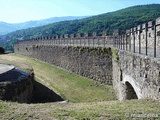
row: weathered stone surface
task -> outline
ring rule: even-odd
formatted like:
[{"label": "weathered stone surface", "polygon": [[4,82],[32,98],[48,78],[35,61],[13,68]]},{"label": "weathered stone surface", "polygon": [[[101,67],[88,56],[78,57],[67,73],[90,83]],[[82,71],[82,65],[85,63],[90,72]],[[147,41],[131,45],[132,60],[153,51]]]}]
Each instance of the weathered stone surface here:
[{"label": "weathered stone surface", "polygon": [[[2,74],[15,68],[14,66],[10,65],[0,64],[0,74]],[[1,80],[0,79],[0,81],[1,81]]]},{"label": "weathered stone surface", "polygon": [[111,49],[109,48],[103,48],[97,47],[99,48],[87,47],[77,47],[71,46],[73,47],[61,46],[47,46],[43,45],[31,46],[27,46],[27,44],[24,48],[24,46],[18,46],[20,47],[16,48],[15,53],[24,55],[35,58],[40,60],[63,68],[72,72],[74,72],[78,74],[95,80],[101,83],[111,85],[112,83],[112,56]]},{"label": "weathered stone surface", "polygon": [[[160,69],[159,65],[160,66],[159,62],[155,59],[141,55],[128,52],[127,51],[117,50],[118,55],[119,57],[119,61],[117,62],[113,60],[113,85],[115,89],[119,100],[122,100],[129,99],[128,95],[133,96],[130,98],[134,99],[138,98],[139,99],[152,98],[150,99],[160,100],[160,77]],[[136,94],[137,96],[134,95]]]},{"label": "weathered stone surface", "polygon": [[1,100],[14,101],[21,102],[25,102],[29,103],[32,97],[33,83],[33,76],[25,72],[18,69],[13,66],[5,65],[1,65],[2,69],[1,67],[0,82],[0,98]]},{"label": "weathered stone surface", "polygon": [[15,47],[15,53],[24,55],[35,58],[40,60],[63,68],[70,71],[78,74],[95,80],[101,83],[111,85],[112,83],[116,91],[119,100],[132,99],[142,99],[149,98],[157,100],[160,100],[160,63],[156,59],[137,54],[132,53],[127,51],[119,50],[112,48],[118,53],[116,54],[112,52],[111,48],[104,48],[96,47],[98,48],[90,47],[85,47],[63,46],[41,45],[31,45],[33,46],[23,44]]}]

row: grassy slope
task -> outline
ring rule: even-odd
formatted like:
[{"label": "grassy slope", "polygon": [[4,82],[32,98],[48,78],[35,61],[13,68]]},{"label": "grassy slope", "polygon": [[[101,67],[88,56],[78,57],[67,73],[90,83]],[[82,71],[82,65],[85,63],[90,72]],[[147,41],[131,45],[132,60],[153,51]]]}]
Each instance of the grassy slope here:
[{"label": "grassy slope", "polygon": [[[18,120],[38,119],[45,120],[53,120],[57,118],[61,120],[76,120],[74,119],[83,120],[103,120],[114,119],[120,120],[120,119],[124,120],[139,119],[151,119],[155,120],[156,119],[160,119],[160,106],[159,102],[154,101],[150,100],[131,100],[129,101],[122,102],[118,101],[109,101],[99,102],[79,103],[65,103],[67,104],[59,103],[55,103],[35,104],[22,104],[6,102],[1,102],[0,100],[0,119],[3,120],[9,119]],[[142,115],[142,117],[132,117],[135,115]],[[147,117],[144,116],[147,115],[151,115]],[[153,115],[153,117],[150,116]]]},{"label": "grassy slope", "polygon": [[[64,100],[65,98],[71,102],[87,102],[100,101],[113,100],[116,98],[115,95],[113,88],[110,86],[105,86],[86,78],[79,76],[75,75],[77,74],[67,72],[67,71],[57,68],[48,64],[40,62],[40,61],[22,56],[11,54],[13,55],[6,55],[0,56],[0,62],[3,63],[7,63],[12,64],[16,66],[21,68],[25,66],[26,68],[26,64],[33,67],[35,75],[36,80],[41,83],[50,88],[51,90],[58,91]],[[17,63],[18,60],[18,65]]]},{"label": "grassy slope", "polygon": [[[106,86],[99,85],[99,84],[87,79],[65,71],[51,66],[47,64],[25,57],[14,55],[2,55],[0,58],[0,62],[13,64],[21,68],[28,64],[32,66],[36,75],[37,80],[45,85],[51,89],[55,89],[67,99],[71,102],[67,103],[56,103],[34,104],[21,104],[17,103],[7,102],[0,101],[0,120],[11,119],[15,120],[38,119],[43,119],[52,120],[56,118],[65,120],[80,119],[86,120],[93,119],[98,119],[96,120],[102,119],[106,120],[107,119],[124,119],[128,120],[133,118],[132,115],[143,115],[148,114],[156,116],[151,119],[160,119],[160,106],[159,102],[151,100],[133,100],[121,102],[116,100],[112,101],[106,101],[114,98],[112,88],[111,89]],[[70,103],[72,102],[79,102],[80,103]],[[88,102],[92,100],[94,102]],[[143,119],[147,119],[146,117]],[[80,90],[81,92],[77,91]],[[18,65],[17,63],[18,60]],[[76,85],[76,90],[75,88]],[[135,118],[138,119],[140,118]]]}]

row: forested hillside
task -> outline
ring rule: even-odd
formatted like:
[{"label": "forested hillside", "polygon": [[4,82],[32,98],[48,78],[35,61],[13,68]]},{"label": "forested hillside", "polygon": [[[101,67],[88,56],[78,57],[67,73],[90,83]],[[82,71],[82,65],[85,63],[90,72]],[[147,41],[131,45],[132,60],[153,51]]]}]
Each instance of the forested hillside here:
[{"label": "forested hillside", "polygon": [[123,9],[113,12],[103,14],[86,18],[85,19],[68,21],[59,22],[47,25],[40,27],[33,28],[22,30],[16,31],[0,37],[0,40],[3,41],[17,39],[29,39],[42,36],[50,36],[58,34],[58,35],[65,34],[79,33],[90,32],[96,32],[100,34],[102,31],[106,31],[110,34],[112,34],[114,29],[120,29],[121,33],[122,33],[127,29],[129,29],[140,24],[142,24],[149,21],[154,20],[159,17],[160,17],[160,4],[153,4],[149,5],[143,5],[135,6]]},{"label": "forested hillside", "polygon": [[12,24],[10,23],[0,22],[0,35],[4,35],[11,32],[18,30],[30,28],[41,26],[57,22],[69,20],[76,20],[88,17],[89,16],[69,16],[65,17],[54,17],[46,19],[37,20],[33,21],[29,21],[20,23],[12,23]]}]

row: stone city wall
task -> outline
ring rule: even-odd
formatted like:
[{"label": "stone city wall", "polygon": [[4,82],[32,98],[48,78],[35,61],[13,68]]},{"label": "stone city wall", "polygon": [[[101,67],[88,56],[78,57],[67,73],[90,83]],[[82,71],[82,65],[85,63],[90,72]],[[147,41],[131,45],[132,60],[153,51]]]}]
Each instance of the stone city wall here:
[{"label": "stone city wall", "polygon": [[[131,30],[127,30],[127,33],[131,34],[130,35],[130,37],[128,37],[128,41],[131,40],[131,43],[133,46],[134,42],[134,38],[135,40],[135,46],[137,46],[138,47],[139,45],[139,41],[140,39],[140,43],[141,47],[145,47],[146,45],[146,38],[148,42],[148,47],[151,48],[155,47],[154,46],[154,35],[156,35],[156,42],[157,48],[160,48],[160,18],[158,18],[154,21],[151,21],[147,23],[145,23],[136,27],[129,29]],[[155,30],[156,28],[156,32]],[[155,26],[157,27],[154,27]]]},{"label": "stone city wall", "polygon": [[68,34],[64,36],[65,35],[60,36],[56,35],[58,36],[46,37],[42,37],[29,40],[26,40],[20,41],[15,45],[23,45],[21,44],[30,45],[48,45],[65,46],[90,46],[101,47],[105,47],[105,45],[113,45],[113,36],[108,36],[105,34],[104,34],[101,36],[96,36],[96,35],[95,31],[92,36],[89,36],[89,35],[87,32],[84,37],[80,34],[79,34],[76,36],[73,35],[73,34],[69,36]]},{"label": "stone city wall", "polygon": [[24,45],[15,45],[15,53],[18,54],[24,55],[35,58],[40,60],[60,67],[83,76],[93,79],[101,83],[111,85],[112,83],[112,57],[111,48],[92,47],[88,47],[68,46],[63,46],[43,45],[35,45],[29,46],[31,45],[22,44]]},{"label": "stone city wall", "polygon": [[119,35],[119,31],[117,29],[116,33],[113,33],[114,45],[116,47],[120,49],[134,51],[134,47],[135,48],[135,52],[139,52],[139,49],[143,49],[143,50],[147,48],[147,49],[154,50],[153,48],[156,47],[156,49],[160,49],[160,18],[158,18],[154,21],[151,21],[147,23],[141,24],[143,25],[139,25],[136,27],[132,28],[128,30],[126,30],[126,33],[122,35]]},{"label": "stone city wall", "polygon": [[114,52],[113,62],[113,85],[115,89],[119,100],[132,99],[142,99],[149,98],[157,100],[160,100],[160,62],[155,59],[145,56],[129,52],[115,49]]},{"label": "stone city wall", "polygon": [[[133,53],[127,51],[119,50],[122,46],[122,45],[126,45],[126,50],[130,48],[127,48],[133,46],[135,39],[136,50],[139,45],[139,40],[141,47],[146,47],[146,38],[148,42],[148,48],[154,48],[154,39],[156,36],[156,47],[160,47],[160,18],[157,18],[155,22],[150,22],[146,24],[140,25],[127,31],[125,35],[119,37],[118,30],[111,36],[95,36],[90,37],[87,35],[83,36],[71,37],[66,36],[60,37],[54,37],[38,38],[31,40],[22,41],[16,44],[14,49],[16,54],[20,54],[35,58],[40,60],[63,68],[70,71],[78,74],[95,80],[100,82],[100,83],[113,85],[116,91],[119,100],[130,99],[140,99],[149,98],[157,100],[160,100],[160,64],[157,59]],[[108,45],[113,46],[113,45],[118,48],[111,48],[106,46]]]}]

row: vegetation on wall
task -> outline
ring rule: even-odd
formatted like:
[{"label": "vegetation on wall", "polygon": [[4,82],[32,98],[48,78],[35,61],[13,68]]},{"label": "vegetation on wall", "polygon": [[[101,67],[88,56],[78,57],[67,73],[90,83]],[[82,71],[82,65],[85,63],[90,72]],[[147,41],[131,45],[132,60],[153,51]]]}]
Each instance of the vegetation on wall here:
[{"label": "vegetation on wall", "polygon": [[119,56],[117,50],[114,48],[111,49],[113,58],[115,62],[119,63]]}]

